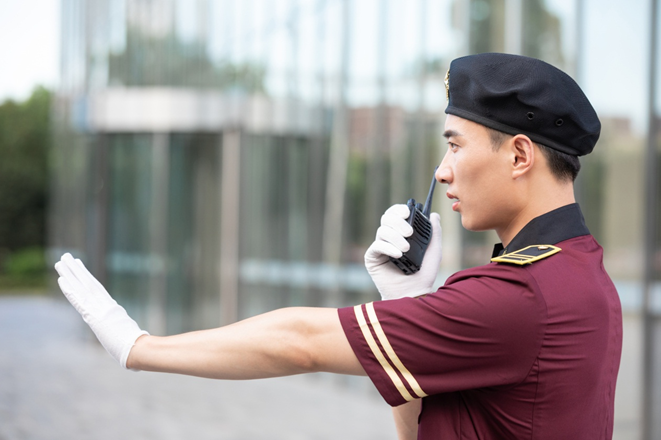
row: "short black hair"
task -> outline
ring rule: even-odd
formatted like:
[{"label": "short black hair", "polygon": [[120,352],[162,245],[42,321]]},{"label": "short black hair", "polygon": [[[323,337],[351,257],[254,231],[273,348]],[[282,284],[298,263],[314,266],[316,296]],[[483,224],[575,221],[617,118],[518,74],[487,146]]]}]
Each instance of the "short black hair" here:
[{"label": "short black hair", "polygon": [[[552,174],[560,181],[565,182],[574,182],[580,170],[581,166],[578,156],[570,155],[535,142],[547,161]],[[488,127],[485,127],[488,131],[493,150],[497,151],[504,142],[513,136]]]},{"label": "short black hair", "polygon": [[553,175],[561,181],[566,182],[574,182],[581,168],[579,157],[574,155],[570,155],[538,143],[535,143],[539,148],[547,160],[550,169]]}]

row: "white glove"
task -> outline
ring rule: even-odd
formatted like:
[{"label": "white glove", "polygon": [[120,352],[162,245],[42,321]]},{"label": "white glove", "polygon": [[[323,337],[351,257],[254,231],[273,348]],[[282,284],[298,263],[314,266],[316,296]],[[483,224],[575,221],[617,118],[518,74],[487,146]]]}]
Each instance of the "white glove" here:
[{"label": "white glove", "polygon": [[383,300],[407,297],[414,297],[431,293],[433,284],[436,278],[442,256],[442,243],[440,217],[438,213],[431,213],[429,218],[432,226],[432,236],[419,271],[410,275],[406,275],[390,261],[388,257],[399,258],[411,248],[406,238],[413,234],[413,229],[406,220],[410,214],[408,205],[398,204],[390,207],[381,218],[381,225],[377,231],[375,240],[365,253],[365,265]]},{"label": "white glove", "polygon": [[65,253],[59,262],[55,264],[55,268],[59,274],[58,284],[66,297],[90,327],[109,354],[125,368],[129,353],[138,337],[149,333],[140,329],[135,321],[129,317],[126,311],[112,298],[101,284],[96,280],[79,259],[74,259],[71,254]]}]

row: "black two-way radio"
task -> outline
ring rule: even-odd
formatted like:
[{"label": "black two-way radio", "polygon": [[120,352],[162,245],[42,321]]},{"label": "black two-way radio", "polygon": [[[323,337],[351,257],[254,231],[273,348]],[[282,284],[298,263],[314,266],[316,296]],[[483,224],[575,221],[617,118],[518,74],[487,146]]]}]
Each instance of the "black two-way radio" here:
[{"label": "black two-way radio", "polygon": [[436,180],[434,175],[432,180],[428,195],[424,206],[413,199],[409,199],[407,202],[410,214],[407,220],[413,229],[413,234],[406,239],[410,245],[410,249],[397,259],[390,257],[390,260],[403,272],[407,275],[415,273],[419,271],[426,251],[432,236],[432,227],[429,218],[431,208],[433,193],[435,188]]}]

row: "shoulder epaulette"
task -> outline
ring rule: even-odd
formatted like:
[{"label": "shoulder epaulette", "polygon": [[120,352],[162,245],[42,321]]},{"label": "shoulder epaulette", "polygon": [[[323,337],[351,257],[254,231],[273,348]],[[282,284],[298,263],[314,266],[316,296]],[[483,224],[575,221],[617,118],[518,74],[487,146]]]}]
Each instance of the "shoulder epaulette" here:
[{"label": "shoulder epaulette", "polygon": [[513,252],[507,253],[491,259],[492,262],[505,263],[520,265],[530,264],[532,263],[548,257],[561,251],[561,248],[550,245],[533,245]]}]

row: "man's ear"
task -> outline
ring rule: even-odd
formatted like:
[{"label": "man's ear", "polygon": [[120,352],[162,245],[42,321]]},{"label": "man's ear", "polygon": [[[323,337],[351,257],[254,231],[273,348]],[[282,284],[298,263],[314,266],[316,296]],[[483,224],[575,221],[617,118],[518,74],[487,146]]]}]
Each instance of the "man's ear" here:
[{"label": "man's ear", "polygon": [[518,134],[510,139],[509,145],[511,156],[512,177],[515,179],[523,176],[531,170],[535,161],[535,151],[534,144],[527,135]]}]

